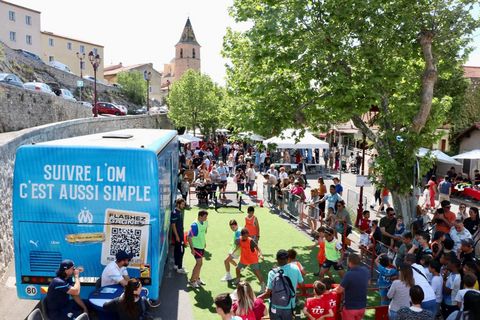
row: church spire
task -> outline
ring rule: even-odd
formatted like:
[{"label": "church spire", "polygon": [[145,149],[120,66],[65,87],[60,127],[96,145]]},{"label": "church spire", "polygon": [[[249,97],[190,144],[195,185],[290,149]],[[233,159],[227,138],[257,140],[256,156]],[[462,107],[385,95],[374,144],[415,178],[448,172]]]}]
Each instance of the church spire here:
[{"label": "church spire", "polygon": [[188,17],[180,39],[177,45],[181,43],[187,43],[197,45],[199,46],[198,41],[197,43],[196,38],[189,18]]}]

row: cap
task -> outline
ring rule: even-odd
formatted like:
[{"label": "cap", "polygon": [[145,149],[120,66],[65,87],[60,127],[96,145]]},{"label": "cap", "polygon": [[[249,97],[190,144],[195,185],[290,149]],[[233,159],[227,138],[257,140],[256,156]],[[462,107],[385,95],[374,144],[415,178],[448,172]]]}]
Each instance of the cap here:
[{"label": "cap", "polygon": [[127,259],[130,260],[134,257],[133,256],[131,253],[126,253],[126,252],[122,250],[118,250],[115,256],[116,257],[116,261],[119,261]]},{"label": "cap", "polygon": [[288,259],[288,252],[286,250],[282,249],[278,251],[276,255],[276,259],[279,260],[284,260]]},{"label": "cap", "polygon": [[61,262],[58,270],[61,271],[63,271],[69,269],[74,266],[74,262],[72,260],[66,259]]},{"label": "cap", "polygon": [[461,240],[461,244],[464,245],[470,246],[474,246],[474,242],[473,239],[469,238]]}]

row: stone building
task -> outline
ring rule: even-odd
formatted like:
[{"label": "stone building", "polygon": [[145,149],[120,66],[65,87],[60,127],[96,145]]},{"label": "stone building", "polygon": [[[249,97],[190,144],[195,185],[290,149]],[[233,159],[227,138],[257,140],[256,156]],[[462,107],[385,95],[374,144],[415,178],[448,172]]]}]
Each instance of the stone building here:
[{"label": "stone building", "polygon": [[172,83],[180,78],[187,70],[192,69],[199,72],[201,71],[201,64],[200,45],[197,41],[189,18],[188,17],[179,41],[175,46],[175,57],[171,60],[169,64],[164,64],[162,83],[162,89],[167,90]]},{"label": "stone building", "polygon": [[123,72],[137,71],[143,74],[146,71],[151,73],[151,77],[149,89],[149,95],[150,99],[154,99],[160,101],[161,103],[164,92],[161,89],[162,73],[154,69],[152,63],[147,63],[139,64],[128,66],[123,66],[121,62],[120,64],[105,67],[104,72],[104,78],[111,84],[116,84],[118,81],[118,73]]},{"label": "stone building", "polygon": [[41,55],[40,12],[35,10],[0,0],[0,41],[4,42],[9,48],[26,50],[39,56]]}]

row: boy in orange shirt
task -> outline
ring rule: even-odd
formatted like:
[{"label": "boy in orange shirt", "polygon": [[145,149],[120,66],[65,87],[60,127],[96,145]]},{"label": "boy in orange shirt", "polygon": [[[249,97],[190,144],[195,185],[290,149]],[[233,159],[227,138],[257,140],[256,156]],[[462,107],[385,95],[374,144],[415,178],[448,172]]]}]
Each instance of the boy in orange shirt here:
[{"label": "boy in orange shirt", "polygon": [[292,248],[287,251],[288,253],[288,263],[297,266],[303,277],[304,275],[305,277],[306,272],[303,267],[301,263],[297,260],[296,261],[297,251]]},{"label": "boy in orange shirt", "polygon": [[236,248],[232,254],[233,254],[239,249],[241,250],[240,255],[240,260],[236,268],[236,280],[237,285],[240,280],[241,274],[240,275],[241,270],[247,266],[251,266],[250,267],[258,279],[260,283],[261,287],[261,291],[264,292],[266,287],[260,268],[259,257],[263,260],[263,256],[260,249],[255,241],[249,236],[249,232],[247,228],[242,228],[241,233],[240,240]]},{"label": "boy in orange shirt", "polygon": [[257,243],[259,242],[260,234],[260,228],[259,223],[257,218],[254,214],[254,208],[253,206],[249,206],[247,210],[247,217],[245,217],[245,227],[249,232],[249,236]]}]

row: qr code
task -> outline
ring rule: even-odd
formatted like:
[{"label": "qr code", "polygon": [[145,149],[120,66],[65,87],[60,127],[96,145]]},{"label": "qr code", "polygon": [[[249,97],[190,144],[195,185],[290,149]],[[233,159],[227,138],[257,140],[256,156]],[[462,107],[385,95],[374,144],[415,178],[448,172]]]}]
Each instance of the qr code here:
[{"label": "qr code", "polygon": [[142,231],[141,229],[129,228],[123,228],[111,227],[111,236],[110,255],[115,256],[118,251],[122,250],[133,255],[134,258],[140,256],[140,250]]}]

